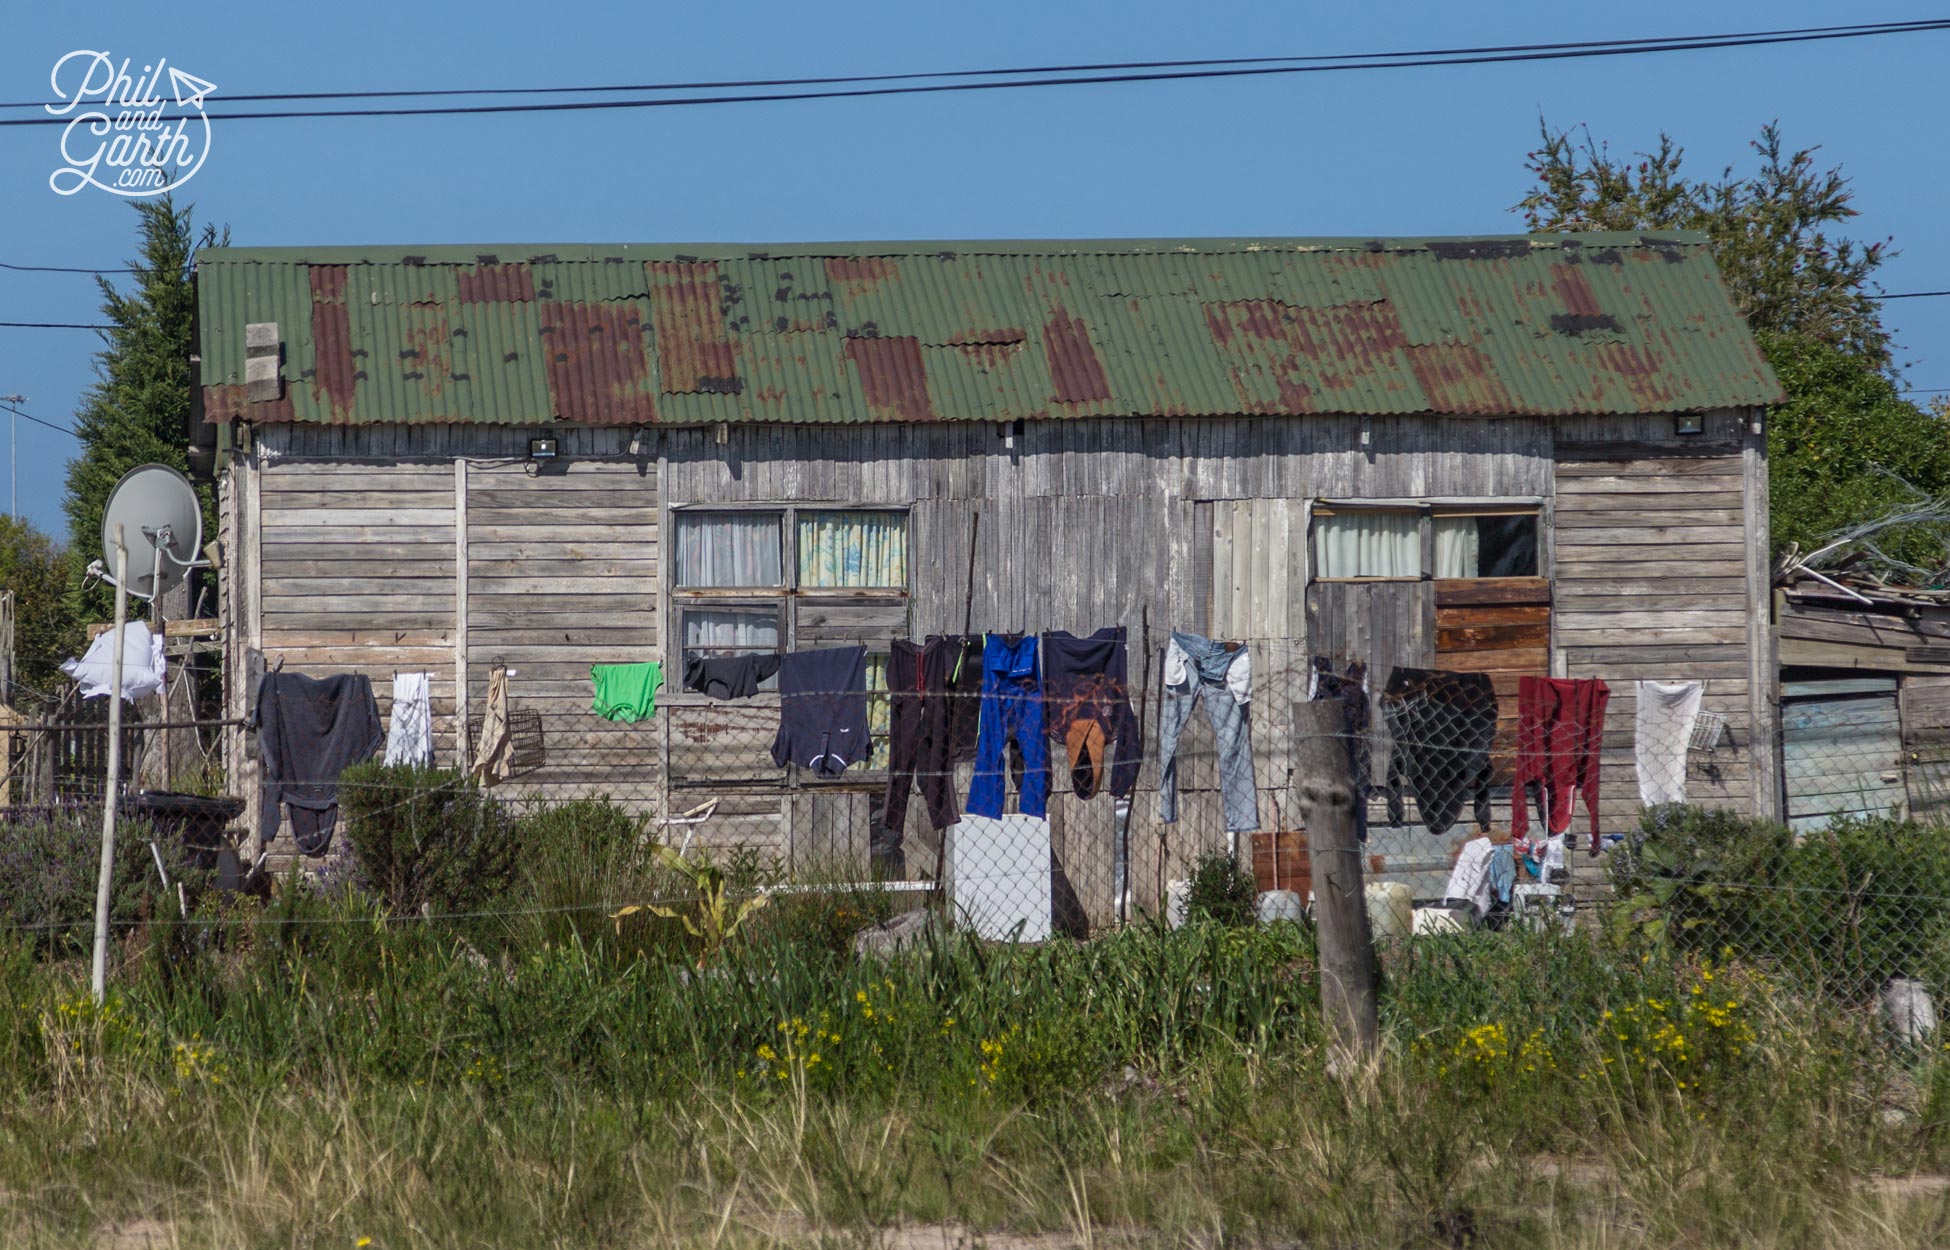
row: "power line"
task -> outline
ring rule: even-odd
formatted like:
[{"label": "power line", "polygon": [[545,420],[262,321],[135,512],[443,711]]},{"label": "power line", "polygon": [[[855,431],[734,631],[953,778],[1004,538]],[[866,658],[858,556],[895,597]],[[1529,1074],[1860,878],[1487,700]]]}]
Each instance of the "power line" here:
[{"label": "power line", "polygon": [[32,415],[10,405],[0,404],[0,410],[11,414],[17,417],[78,439],[80,435],[74,430],[51,422]]},{"label": "power line", "polygon": [[63,329],[101,331],[114,329],[118,327],[106,324],[78,323],[52,323],[0,321],[0,328]]},{"label": "power line", "polygon": [[[1759,32],[1722,37],[1680,37],[1621,46],[1586,46],[1534,52],[1417,56],[1398,53],[1400,59],[1354,61],[1344,57],[1331,64],[1291,64],[1080,75],[1072,74],[993,81],[960,81],[903,86],[871,86],[832,91],[794,91],[622,100],[576,101],[559,103],[311,110],[268,110],[206,114],[209,121],[280,120],[360,117],[461,116],[657,108],[890,97],[977,91],[1238,78],[1315,73],[1514,63],[1759,46],[1950,30],[1950,19],[1818,30],[1814,33]],[[74,119],[63,117],[0,118],[0,127],[70,125]]]},{"label": "power line", "polygon": [[44,266],[24,265],[0,262],[0,270],[20,272],[35,272],[77,274],[134,273],[139,271],[133,267],[99,268],[56,266]]},{"label": "power line", "polygon": [[1950,296],[1950,290],[1927,291],[1882,294],[1868,297],[1875,300],[1886,300]]},{"label": "power line", "polygon": [[[1573,41],[1383,52],[1155,60],[1018,66],[997,68],[803,77],[568,86],[411,89],[223,94],[224,101],[261,102],[474,96],[497,97],[561,94],[627,93],[844,85],[939,79],[948,80],[1015,75],[1070,73],[1106,73],[1137,70],[1398,60],[1407,58],[1477,56],[1578,50],[1625,49],[1692,40],[1752,40],[1776,36],[1833,36],[1938,29],[1942,24],[1930,19],[1682,36]],[[67,107],[70,101],[0,102],[0,109]]]}]

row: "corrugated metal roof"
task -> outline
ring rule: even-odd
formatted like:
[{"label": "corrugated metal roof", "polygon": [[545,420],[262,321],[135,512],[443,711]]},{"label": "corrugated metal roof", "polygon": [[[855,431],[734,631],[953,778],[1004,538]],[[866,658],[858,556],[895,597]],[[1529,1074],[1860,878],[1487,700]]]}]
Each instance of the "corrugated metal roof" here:
[{"label": "corrugated metal roof", "polygon": [[[1557,415],[1690,411],[1781,402],[1783,393],[1726,293],[1702,235],[1588,234],[1454,239],[925,242],[884,244],[226,248],[200,253],[198,276],[205,411],[214,419],[326,422],[646,423],[1003,420],[1071,417],[1342,414]],[[284,344],[285,398],[261,405],[244,401],[244,326],[275,321]]]}]

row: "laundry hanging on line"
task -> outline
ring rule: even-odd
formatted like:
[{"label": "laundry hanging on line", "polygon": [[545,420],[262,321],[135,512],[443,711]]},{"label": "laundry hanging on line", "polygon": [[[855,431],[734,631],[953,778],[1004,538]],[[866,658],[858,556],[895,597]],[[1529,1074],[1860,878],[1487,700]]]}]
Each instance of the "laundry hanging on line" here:
[{"label": "laundry hanging on line", "polygon": [[615,722],[634,723],[653,717],[655,710],[655,698],[663,683],[662,667],[657,661],[648,661],[639,663],[593,665],[590,670],[594,689],[593,709],[597,715]]},{"label": "laundry hanging on line", "polygon": [[317,679],[290,672],[271,672],[260,680],[253,719],[260,736],[261,796],[261,837],[267,843],[273,840],[287,809],[298,848],[306,855],[322,855],[329,846],[338,818],[339,777],[347,766],[373,757],[386,743],[369,677],[352,673]]},{"label": "laundry hanging on line", "polygon": [[878,820],[870,833],[870,856],[874,863],[892,872],[904,871],[904,835],[908,798],[916,784],[921,789],[932,828],[945,829],[960,820],[953,775],[954,763],[975,759],[979,730],[982,636],[930,636],[922,643],[893,639],[888,660],[889,736],[888,780]]},{"label": "laundry hanging on line", "polygon": [[1699,681],[1667,682],[1640,679],[1637,683],[1634,733],[1636,774],[1642,803],[1648,806],[1685,802],[1687,785],[1687,756],[1703,699],[1704,685]]},{"label": "laundry hanging on line", "polygon": [[781,657],[779,684],[781,699],[780,725],[771,754],[777,766],[796,765],[824,778],[838,778],[850,765],[866,760],[871,748],[867,706],[864,646],[856,646],[788,653]]},{"label": "laundry hanging on line", "polygon": [[390,766],[430,767],[434,761],[431,719],[430,692],[431,674],[424,672],[395,674],[393,679],[388,734],[384,762]]},{"label": "laundry hanging on line", "polygon": [[[124,625],[122,697],[132,702],[156,693],[162,689],[166,681],[167,667],[163,637],[151,631],[144,621],[129,621]],[[83,699],[102,697],[110,692],[113,676],[114,643],[115,631],[111,627],[96,635],[82,656],[65,661],[60,667],[61,671],[77,682]]]},{"label": "laundry hanging on line", "polygon": [[1033,634],[1009,635],[990,633],[986,637],[982,663],[982,691],[975,771],[965,808],[970,814],[992,818],[1002,817],[1005,797],[1004,760],[1008,755],[1018,794],[1018,811],[1025,816],[1047,816],[1048,761],[1038,640]]},{"label": "laundry hanging on line", "polygon": [[1178,756],[1181,737],[1195,707],[1202,702],[1217,742],[1221,791],[1227,831],[1231,833],[1252,832],[1259,827],[1248,709],[1251,698],[1251,665],[1249,649],[1244,643],[1216,641],[1199,635],[1173,631],[1166,650],[1159,735],[1159,818],[1162,823],[1175,823],[1178,818]]},{"label": "laundry hanging on line", "polygon": [[1088,801],[1106,784],[1113,797],[1127,798],[1135,787],[1142,758],[1142,734],[1129,700],[1126,628],[1112,625],[1081,638],[1066,631],[1051,631],[1042,636],[1042,652],[1046,729],[1051,740],[1062,742],[1075,795]]},{"label": "laundry hanging on line", "polygon": [[1379,703],[1392,740],[1385,780],[1390,825],[1402,825],[1405,813],[1404,796],[1413,795],[1422,824],[1433,835],[1446,834],[1460,816],[1465,803],[1471,803],[1478,829],[1487,829],[1491,822],[1492,747],[1495,736],[1499,707],[1492,681],[1487,675],[1397,666],[1390,674]]},{"label": "laundry hanging on line", "polygon": [[1582,795],[1589,818],[1590,854],[1598,854],[1600,759],[1609,687],[1600,678],[1566,679],[1524,676],[1519,683],[1518,755],[1513,783],[1512,834],[1521,837],[1527,832],[1529,802],[1536,802],[1547,834],[1562,834],[1569,830],[1575,799]]},{"label": "laundry hanging on line", "polygon": [[684,689],[721,700],[744,699],[756,695],[762,683],[774,677],[779,672],[781,657],[776,652],[750,655],[713,657],[691,656],[686,660],[684,668]]}]

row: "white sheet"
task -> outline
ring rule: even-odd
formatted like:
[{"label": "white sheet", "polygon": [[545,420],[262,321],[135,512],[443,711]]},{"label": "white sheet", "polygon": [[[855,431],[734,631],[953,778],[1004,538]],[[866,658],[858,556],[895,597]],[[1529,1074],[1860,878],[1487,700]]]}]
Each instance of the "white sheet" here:
[{"label": "white sheet", "polygon": [[952,896],[956,920],[984,939],[1032,942],[1049,939],[1052,922],[1051,844],[1049,820],[1012,813],[995,819],[965,814],[948,832]]},{"label": "white sheet", "polygon": [[[124,699],[135,701],[162,690],[166,677],[166,663],[163,637],[152,634],[145,622],[129,621],[124,630],[122,692]],[[60,670],[79,683],[84,700],[109,694],[114,653],[114,631],[110,628],[97,635],[81,658],[64,661]]]},{"label": "white sheet", "polygon": [[1635,733],[1636,768],[1642,802],[1649,806],[1664,803],[1681,803],[1686,800],[1687,752],[1703,698],[1703,683],[1699,681],[1664,682],[1643,680],[1638,682]]}]

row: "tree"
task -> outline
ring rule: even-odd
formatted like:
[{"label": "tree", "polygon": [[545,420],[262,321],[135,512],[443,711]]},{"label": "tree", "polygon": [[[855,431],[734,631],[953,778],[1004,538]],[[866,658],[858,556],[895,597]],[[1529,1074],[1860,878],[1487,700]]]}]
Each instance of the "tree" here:
[{"label": "tree", "polygon": [[15,681],[21,688],[0,693],[0,701],[19,706],[39,692],[52,692],[66,681],[57,668],[64,659],[79,654],[80,631],[66,603],[66,569],[63,553],[55,541],[26,521],[0,515],[0,585],[15,594]]},{"label": "tree", "polygon": [[1527,166],[1538,185],[1516,205],[1531,229],[1542,231],[1620,231],[1697,230],[1709,236],[1722,273],[1738,307],[1757,333],[1797,335],[1862,359],[1885,371],[1891,365],[1891,344],[1870,286],[1877,269],[1895,254],[1886,240],[1866,244],[1833,235],[1832,230],[1858,215],[1852,187],[1839,168],[1817,169],[1814,147],[1786,152],[1777,123],[1768,123],[1752,146],[1760,158],[1758,170],[1741,177],[1729,165],[1717,180],[1693,180],[1683,172],[1683,149],[1662,132],[1656,150],[1628,159],[1614,158],[1588,131],[1554,130],[1540,119],[1542,146],[1529,154]]},{"label": "tree", "polygon": [[[1702,231],[1709,237],[1722,275],[1790,399],[1773,414],[1770,434],[1771,520],[1775,551],[1793,544],[1808,552],[1845,527],[1886,515],[1900,503],[1950,494],[1950,430],[1941,411],[1929,413],[1902,399],[1894,379],[1890,338],[1880,321],[1878,301],[1870,289],[1877,268],[1893,255],[1886,241],[1863,244],[1830,233],[1857,214],[1849,181],[1838,168],[1818,171],[1813,147],[1786,153],[1777,125],[1768,124],[1754,144],[1760,168],[1743,178],[1730,167],[1716,180],[1692,180],[1683,173],[1683,149],[1663,133],[1655,150],[1627,161],[1615,158],[1588,132],[1555,131],[1540,121],[1543,143],[1527,160],[1537,184],[1515,207],[1535,231]],[[1920,527],[1880,540],[1891,553],[1928,569],[1943,566],[1943,534]]]},{"label": "tree", "polygon": [[[1889,514],[1923,494],[1940,497],[1950,492],[1950,432],[1940,412],[1930,413],[1903,399],[1894,382],[1862,357],[1799,335],[1764,331],[1760,343],[1790,399],[1771,414],[1769,438],[1770,514],[1776,550],[1795,543],[1806,554],[1843,528]],[[1878,544],[1893,557],[1929,570],[1946,564],[1942,527],[1917,525],[1881,536]]]},{"label": "tree", "polygon": [[[101,546],[100,527],[109,494],[127,470],[150,461],[186,469],[187,423],[191,407],[190,359],[193,349],[194,301],[190,270],[197,244],[190,206],[178,210],[170,196],[136,202],[141,239],[140,258],[130,263],[133,289],[124,293],[106,278],[98,278],[104,316],[113,326],[96,358],[96,377],[75,417],[81,452],[69,463],[64,509],[69,523],[70,589],[76,610],[91,616],[102,617],[111,611],[109,593],[98,586],[83,592],[80,574]],[[227,234],[206,226],[200,241],[205,246],[227,242]],[[213,507],[205,491],[205,532],[213,532]]]}]

